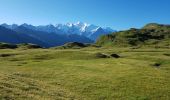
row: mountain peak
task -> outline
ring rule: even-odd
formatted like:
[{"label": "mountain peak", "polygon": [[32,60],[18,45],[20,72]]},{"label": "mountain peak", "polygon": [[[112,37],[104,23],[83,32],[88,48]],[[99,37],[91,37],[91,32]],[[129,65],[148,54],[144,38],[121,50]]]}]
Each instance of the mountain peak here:
[{"label": "mountain peak", "polygon": [[82,25],[87,24],[80,21],[79,21],[74,24],[76,25]]},{"label": "mountain peak", "polygon": [[24,24],[21,24],[21,26],[28,26],[30,25],[26,23],[22,23]]},{"label": "mountain peak", "polygon": [[5,23],[1,24],[1,26],[2,26],[9,29],[14,29],[18,27],[18,25],[16,24],[9,25]]},{"label": "mountain peak", "polygon": [[3,23],[3,24],[0,25],[2,26],[7,26],[8,24],[7,23]]}]

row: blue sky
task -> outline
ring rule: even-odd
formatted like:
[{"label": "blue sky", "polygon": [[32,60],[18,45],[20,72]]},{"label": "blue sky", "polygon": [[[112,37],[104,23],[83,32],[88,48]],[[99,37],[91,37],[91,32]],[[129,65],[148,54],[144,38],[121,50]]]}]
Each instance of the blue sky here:
[{"label": "blue sky", "polygon": [[0,0],[0,23],[10,23],[8,24],[16,23],[18,24],[27,23],[35,25],[40,25],[61,23],[74,22],[80,21],[105,27],[107,26],[117,30],[122,30],[127,29],[132,27],[136,27],[139,28],[148,23],[154,22],[166,24],[170,24],[170,0]]}]

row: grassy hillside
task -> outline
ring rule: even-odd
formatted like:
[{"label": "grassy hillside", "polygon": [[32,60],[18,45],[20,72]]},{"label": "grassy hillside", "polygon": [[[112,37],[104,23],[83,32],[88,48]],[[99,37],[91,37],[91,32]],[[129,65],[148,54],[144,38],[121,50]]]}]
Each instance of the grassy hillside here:
[{"label": "grassy hillside", "polygon": [[[169,100],[170,98],[170,59],[170,49],[137,49],[121,48],[117,49],[103,48],[98,48],[90,47],[92,48],[74,49],[11,49],[0,49],[0,100],[31,100],[55,100],[53,99],[62,100],[71,100],[75,99],[80,100],[142,100]],[[121,57],[115,58],[96,56],[100,53],[106,55],[117,54]]]},{"label": "grassy hillside", "polygon": [[116,46],[123,47],[132,46],[136,46],[140,47],[141,46],[150,47],[154,47],[158,48],[161,47],[170,48],[170,25],[166,25],[151,23],[152,24],[148,24],[141,29],[138,29],[132,28],[128,30],[124,31],[122,31],[107,35],[105,35],[98,39],[97,42],[98,45],[107,46]]}]

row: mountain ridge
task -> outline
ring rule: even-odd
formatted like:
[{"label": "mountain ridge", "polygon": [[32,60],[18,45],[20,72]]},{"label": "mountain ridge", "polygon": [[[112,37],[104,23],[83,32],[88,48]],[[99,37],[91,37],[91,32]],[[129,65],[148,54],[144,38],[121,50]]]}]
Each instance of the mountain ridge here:
[{"label": "mountain ridge", "polygon": [[[51,25],[53,24],[45,25],[40,25],[36,26],[29,24],[24,23],[24,24],[19,25],[15,24],[9,25],[5,23],[0,25],[3,26],[7,28],[12,29],[12,30],[20,26],[23,26],[29,29],[39,31],[51,33],[62,34],[76,34],[82,36],[84,36],[94,41],[97,40],[98,37],[103,34],[104,36],[104,34],[108,34],[116,31],[108,27],[104,28],[91,24],[89,24],[81,22],[76,22],[78,23],[73,23],[61,24]],[[101,29],[99,30],[97,29]],[[101,30],[102,29],[102,32]],[[97,34],[98,33],[100,34]]]}]

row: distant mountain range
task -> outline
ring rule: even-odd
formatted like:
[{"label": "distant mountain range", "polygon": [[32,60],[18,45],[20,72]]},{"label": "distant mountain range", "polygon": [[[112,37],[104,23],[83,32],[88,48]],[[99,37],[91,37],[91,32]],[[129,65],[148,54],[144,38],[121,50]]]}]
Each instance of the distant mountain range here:
[{"label": "distant mountain range", "polygon": [[93,43],[99,36],[111,33],[116,31],[109,28],[104,28],[94,25],[79,22],[75,23],[60,24],[52,25],[45,25],[35,26],[27,24],[26,23],[21,25],[14,24],[10,25],[6,24],[5,23],[0,25],[0,42],[4,42],[16,44],[19,43],[30,43],[37,44],[44,47],[49,47],[62,45],[68,42],[76,42],[89,43]]}]

